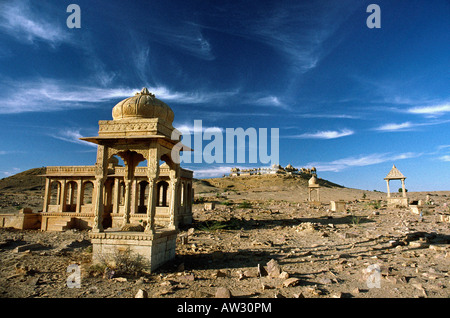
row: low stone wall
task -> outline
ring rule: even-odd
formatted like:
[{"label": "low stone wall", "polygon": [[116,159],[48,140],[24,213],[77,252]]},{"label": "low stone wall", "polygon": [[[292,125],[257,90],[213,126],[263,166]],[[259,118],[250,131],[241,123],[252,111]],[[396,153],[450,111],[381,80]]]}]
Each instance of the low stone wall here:
[{"label": "low stone wall", "polygon": [[403,207],[408,207],[409,205],[408,198],[406,197],[389,197],[391,198],[387,198],[387,202],[388,206]]},{"label": "low stone wall", "polygon": [[128,252],[132,254],[140,255],[144,260],[146,264],[145,268],[151,272],[175,257],[177,232],[174,230],[158,230],[153,236],[149,234],[141,232],[111,232],[91,233],[89,234],[93,247],[93,263],[107,263],[114,267],[114,260],[119,253],[124,253]]},{"label": "low stone wall", "polygon": [[23,230],[26,229],[41,229],[41,218],[40,213],[32,213],[32,210],[28,208],[25,208],[16,213],[6,213],[0,214],[0,227],[10,227]]},{"label": "low stone wall", "polygon": [[330,210],[334,212],[345,212],[346,210],[346,202],[344,201],[330,201]]}]

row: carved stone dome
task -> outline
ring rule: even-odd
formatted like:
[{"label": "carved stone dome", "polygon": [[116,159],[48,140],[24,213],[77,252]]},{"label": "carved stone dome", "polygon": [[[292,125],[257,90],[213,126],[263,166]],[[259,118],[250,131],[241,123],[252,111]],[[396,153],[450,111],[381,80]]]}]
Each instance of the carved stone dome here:
[{"label": "carved stone dome", "polygon": [[314,175],[309,179],[308,183],[310,187],[311,186],[318,185],[317,180],[317,179]]},{"label": "carved stone dome", "polygon": [[174,114],[172,110],[168,105],[156,98],[154,94],[150,93],[147,88],[143,88],[142,91],[131,97],[125,99],[120,102],[113,108],[112,113],[113,120],[133,119],[152,118],[158,118],[169,124],[172,124],[174,118]]}]

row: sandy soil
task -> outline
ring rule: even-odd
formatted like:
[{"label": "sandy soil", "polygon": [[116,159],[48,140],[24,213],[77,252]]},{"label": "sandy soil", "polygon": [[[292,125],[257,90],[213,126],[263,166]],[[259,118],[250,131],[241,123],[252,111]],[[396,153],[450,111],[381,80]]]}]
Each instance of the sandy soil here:
[{"label": "sandy soil", "polygon": [[[214,297],[220,286],[228,289],[233,297],[256,298],[294,298],[298,297],[313,298],[348,297],[362,298],[383,297],[416,297],[449,298],[450,232],[449,224],[440,220],[440,214],[449,212],[450,192],[431,192],[432,205],[426,205],[421,216],[414,214],[408,209],[386,207],[383,193],[339,188],[325,188],[321,190],[322,205],[305,203],[306,189],[300,188],[267,189],[230,187],[226,183],[215,188],[210,181],[203,190],[197,188],[196,197],[203,201],[208,200],[217,202],[214,210],[205,210],[203,202],[194,205],[194,224],[180,230],[175,259],[153,273],[142,273],[138,275],[105,273],[91,266],[91,247],[86,231],[69,230],[64,232],[21,231],[12,229],[0,229],[0,297],[81,297],[110,297],[115,298],[134,297],[140,289],[155,298]],[[81,288],[68,288],[67,280],[70,275],[67,271],[70,264],[79,264],[81,276]],[[344,212],[329,211],[329,200],[343,199],[348,202]],[[408,193],[410,198],[424,200],[427,193]]]}]

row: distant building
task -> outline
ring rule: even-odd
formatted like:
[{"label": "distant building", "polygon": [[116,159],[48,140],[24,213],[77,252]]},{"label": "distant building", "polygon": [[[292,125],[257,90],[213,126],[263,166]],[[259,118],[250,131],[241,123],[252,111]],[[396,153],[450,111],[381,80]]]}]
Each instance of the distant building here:
[{"label": "distant building", "polygon": [[232,177],[242,176],[261,175],[269,174],[290,175],[316,175],[316,167],[308,168],[304,168],[298,169],[289,164],[284,168],[278,164],[274,164],[268,168],[256,168],[242,169],[235,167],[231,169],[229,176]]}]

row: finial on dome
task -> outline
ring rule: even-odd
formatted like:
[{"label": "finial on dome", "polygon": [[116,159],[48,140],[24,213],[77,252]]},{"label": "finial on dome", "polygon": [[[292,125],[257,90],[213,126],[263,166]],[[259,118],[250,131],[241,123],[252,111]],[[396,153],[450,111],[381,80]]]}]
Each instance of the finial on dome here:
[{"label": "finial on dome", "polygon": [[143,88],[142,89],[140,93],[136,93],[138,94],[143,95],[150,95],[151,97],[155,97],[155,95],[149,92],[149,90],[145,87]]}]

